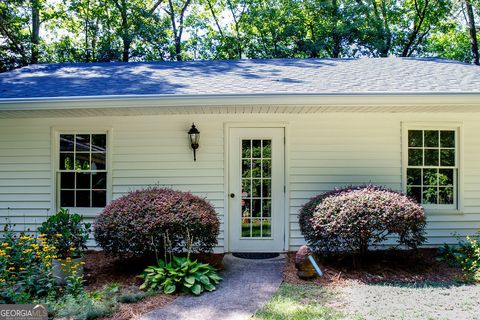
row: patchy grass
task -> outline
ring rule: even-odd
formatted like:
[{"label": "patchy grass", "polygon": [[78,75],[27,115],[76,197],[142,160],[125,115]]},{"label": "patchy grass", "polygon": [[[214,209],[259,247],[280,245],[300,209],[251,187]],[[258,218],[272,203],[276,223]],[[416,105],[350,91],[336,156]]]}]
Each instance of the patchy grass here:
[{"label": "patchy grass", "polygon": [[328,306],[328,301],[332,299],[335,295],[332,291],[317,285],[297,285],[284,283],[267,304],[254,315],[253,320],[282,320],[286,319],[291,320],[335,320],[344,319],[343,314]]}]

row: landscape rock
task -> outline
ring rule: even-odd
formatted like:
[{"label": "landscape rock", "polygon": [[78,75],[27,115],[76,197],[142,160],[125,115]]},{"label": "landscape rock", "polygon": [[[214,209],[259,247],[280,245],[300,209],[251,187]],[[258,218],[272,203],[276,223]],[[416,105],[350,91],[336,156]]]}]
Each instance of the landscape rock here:
[{"label": "landscape rock", "polygon": [[312,251],[306,245],[302,245],[299,249],[296,254],[295,261],[295,266],[297,270],[297,274],[299,278],[304,279],[311,279],[316,277],[317,275],[313,266],[309,260],[307,256],[312,255]]}]

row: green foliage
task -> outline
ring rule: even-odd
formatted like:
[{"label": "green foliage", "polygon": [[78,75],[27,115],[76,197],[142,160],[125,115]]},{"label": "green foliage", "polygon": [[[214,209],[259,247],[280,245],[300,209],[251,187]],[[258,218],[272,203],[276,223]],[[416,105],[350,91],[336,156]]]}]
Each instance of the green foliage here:
[{"label": "green foliage", "polygon": [[57,250],[57,256],[60,258],[65,259],[69,257],[73,258],[81,256],[83,251],[87,248],[86,243],[89,237],[91,224],[83,222],[83,217],[78,214],[71,214],[68,209],[61,208],[59,212],[52,216],[38,228],[38,231],[46,236],[47,242],[51,245],[55,246]]},{"label": "green foliage", "polygon": [[[312,58],[374,56],[438,56],[470,62],[472,56],[467,25],[464,20],[462,2],[450,0],[378,0],[374,1],[320,0],[174,0],[170,1],[142,0],[121,1],[117,0],[76,0],[64,1],[42,0],[2,0],[0,7],[0,72],[33,63],[32,52],[39,52],[39,62],[71,62],[176,60],[197,59],[217,59],[307,57]],[[32,44],[32,7],[39,9],[40,17],[41,38],[38,44]],[[477,0],[473,5],[477,18],[480,7]]]},{"label": "green foliage", "polygon": [[113,314],[118,304],[116,297],[116,295],[119,289],[117,285],[113,284],[98,291],[94,291],[90,293],[83,292],[77,295],[67,294],[59,299],[55,299],[54,301],[46,302],[48,303],[55,318],[70,319],[82,320],[100,318]]},{"label": "green foliage", "polygon": [[4,229],[3,235],[0,241],[0,303],[30,303],[38,299],[54,294],[55,291],[51,260],[55,257],[55,248],[47,243],[43,237],[36,238],[35,236],[22,233],[17,234],[12,230],[12,226],[7,223]]},{"label": "green foliage", "polygon": [[440,250],[440,259],[447,262],[452,265],[460,267],[464,274],[464,281],[471,282],[480,281],[480,233],[474,236],[467,236],[465,241],[461,241],[458,246],[452,246],[445,244]]},{"label": "green foliage", "polygon": [[212,291],[216,289],[215,285],[218,284],[221,279],[213,267],[207,264],[201,263],[196,260],[192,261],[187,257],[179,257],[173,256],[170,262],[159,259],[157,266],[148,266],[140,276],[144,281],[140,288],[155,291],[162,291],[166,294],[171,294],[179,291],[186,292],[198,295],[205,291]]}]

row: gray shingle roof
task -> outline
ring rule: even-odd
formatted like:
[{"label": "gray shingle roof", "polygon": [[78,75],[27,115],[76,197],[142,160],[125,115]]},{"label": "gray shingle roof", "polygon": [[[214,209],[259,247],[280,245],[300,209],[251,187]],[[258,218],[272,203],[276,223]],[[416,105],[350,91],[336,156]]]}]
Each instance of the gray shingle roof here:
[{"label": "gray shingle roof", "polygon": [[313,94],[342,93],[433,93],[480,92],[480,67],[444,59],[388,58],[380,58],[372,59],[287,59],[212,61],[168,62],[44,64],[30,66],[0,74],[0,98],[20,98],[124,95],[161,94],[184,95],[196,94],[305,93]]}]

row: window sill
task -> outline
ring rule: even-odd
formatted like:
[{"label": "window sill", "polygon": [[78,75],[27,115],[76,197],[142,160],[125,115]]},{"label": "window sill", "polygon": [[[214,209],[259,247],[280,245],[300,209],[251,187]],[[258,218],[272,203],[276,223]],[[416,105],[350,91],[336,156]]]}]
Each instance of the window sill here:
[{"label": "window sill", "polygon": [[75,213],[89,217],[90,216],[95,216],[99,214],[104,208],[102,207],[65,207],[65,209],[68,209],[71,213]]},{"label": "window sill", "polygon": [[425,211],[426,215],[462,215],[464,214],[463,210],[457,209],[431,209],[425,208]]}]

